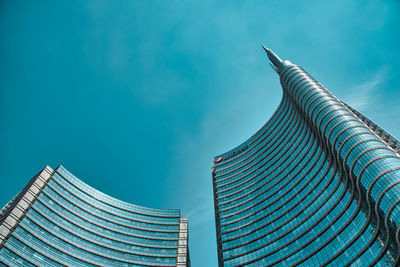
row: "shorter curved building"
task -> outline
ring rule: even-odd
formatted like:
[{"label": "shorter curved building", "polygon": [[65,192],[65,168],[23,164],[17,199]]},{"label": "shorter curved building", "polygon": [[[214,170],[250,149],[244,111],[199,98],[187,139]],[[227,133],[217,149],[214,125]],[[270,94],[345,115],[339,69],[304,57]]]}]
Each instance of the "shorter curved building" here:
[{"label": "shorter curved building", "polygon": [[188,239],[187,219],[181,217],[179,210],[154,209],[131,204],[106,195],[84,183],[73,175],[62,166],[54,170],[47,166],[29,182],[25,188],[0,211],[0,263],[13,266],[189,266]]}]

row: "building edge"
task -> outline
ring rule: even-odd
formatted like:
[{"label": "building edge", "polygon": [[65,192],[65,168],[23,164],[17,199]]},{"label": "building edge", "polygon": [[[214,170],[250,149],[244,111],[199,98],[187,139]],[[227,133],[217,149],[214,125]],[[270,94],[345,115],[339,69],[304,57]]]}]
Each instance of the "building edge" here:
[{"label": "building edge", "polygon": [[188,219],[186,218],[181,218],[183,217],[180,218],[179,227],[178,242],[177,257],[177,261],[176,266],[179,267],[190,267],[190,263],[188,239]]},{"label": "building edge", "polygon": [[32,205],[39,195],[43,189],[54,172],[53,168],[47,166],[31,179],[21,192],[16,195],[12,200],[5,205],[0,214],[0,249],[17,226],[19,222],[23,219],[26,213]]}]

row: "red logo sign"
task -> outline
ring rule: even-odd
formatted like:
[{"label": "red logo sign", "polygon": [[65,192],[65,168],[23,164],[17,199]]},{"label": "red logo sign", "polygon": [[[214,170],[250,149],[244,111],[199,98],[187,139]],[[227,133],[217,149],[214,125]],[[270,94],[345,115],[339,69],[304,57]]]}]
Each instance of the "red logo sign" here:
[{"label": "red logo sign", "polygon": [[222,157],[220,157],[216,159],[216,160],[214,161],[218,163],[222,161]]}]

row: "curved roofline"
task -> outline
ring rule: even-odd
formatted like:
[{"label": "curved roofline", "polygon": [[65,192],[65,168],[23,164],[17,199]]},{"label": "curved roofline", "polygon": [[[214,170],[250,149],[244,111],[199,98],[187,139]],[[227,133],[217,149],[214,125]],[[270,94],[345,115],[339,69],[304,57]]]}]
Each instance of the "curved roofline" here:
[{"label": "curved roofline", "polygon": [[[224,157],[224,156],[229,155],[237,151],[238,151],[251,142],[258,133],[265,128],[265,127],[271,120],[276,114],[279,110],[279,106],[282,104],[283,98],[284,97],[282,97],[280,102],[274,112],[266,122],[261,126],[259,130],[257,130],[254,134],[239,145],[228,151],[223,153],[216,156],[214,156],[214,163],[217,158]],[[239,153],[237,156],[238,156],[241,154]],[[223,163],[222,161],[221,163]]]},{"label": "curved roofline", "polygon": [[[54,170],[57,172],[60,170],[69,174],[73,178],[78,180],[88,189],[93,190],[97,194],[104,198],[111,201],[111,203],[105,203],[107,204],[123,210],[126,210],[130,212],[156,217],[181,217],[180,209],[165,209],[153,208],[139,205],[135,204],[116,198],[104,193],[93,187],[84,182],[69,171],[62,165],[60,165]],[[127,205],[127,207],[120,206],[113,201],[119,202],[122,204]],[[165,214],[152,214],[152,212],[161,213]],[[85,187],[79,189],[82,190],[87,191]],[[177,213],[177,215],[171,214],[170,215],[167,213]],[[104,203],[104,200],[98,200]],[[90,194],[89,192],[86,193]]]},{"label": "curved roofline", "polygon": [[[291,63],[287,61],[284,61],[274,52],[273,51],[262,44],[262,47],[267,54],[268,58],[269,59],[271,63],[270,64],[273,69],[279,74],[281,71],[281,69],[285,68],[287,64]],[[256,135],[264,128],[275,115],[279,108],[278,107],[267,121],[259,130],[246,140],[239,145],[232,149],[216,156],[214,156],[214,163],[219,158],[224,157],[238,151],[247,145],[254,137]],[[279,107],[282,102],[282,98],[278,106]],[[240,154],[239,152],[238,155]]]}]

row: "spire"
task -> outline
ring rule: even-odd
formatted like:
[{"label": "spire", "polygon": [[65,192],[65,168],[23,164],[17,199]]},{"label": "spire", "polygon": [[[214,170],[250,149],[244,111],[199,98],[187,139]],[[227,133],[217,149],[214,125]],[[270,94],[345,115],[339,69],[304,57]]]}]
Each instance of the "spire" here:
[{"label": "spire", "polygon": [[272,64],[271,66],[276,70],[282,62],[282,61],[272,50],[268,48],[264,45],[262,45],[263,48],[267,54],[268,57]]}]

